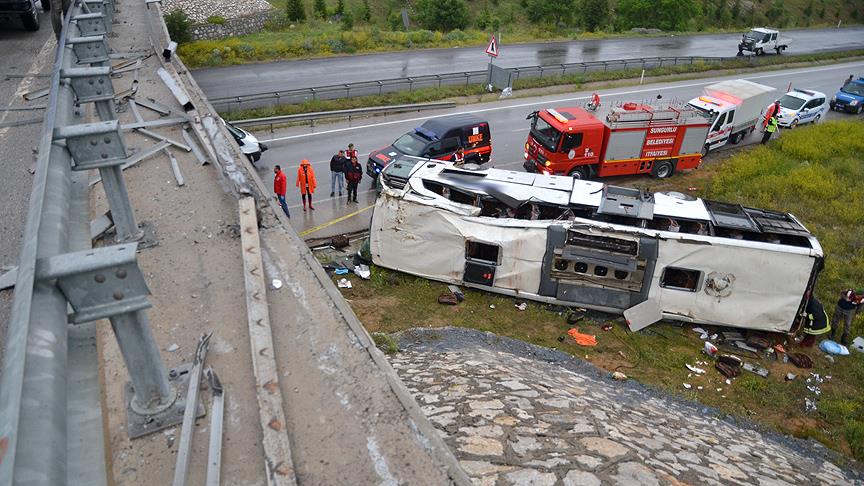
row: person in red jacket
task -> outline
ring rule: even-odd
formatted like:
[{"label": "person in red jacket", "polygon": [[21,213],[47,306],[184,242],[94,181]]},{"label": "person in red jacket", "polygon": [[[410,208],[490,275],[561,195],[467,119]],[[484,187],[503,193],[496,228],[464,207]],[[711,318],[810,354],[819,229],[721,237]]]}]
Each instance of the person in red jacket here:
[{"label": "person in red jacket", "polygon": [[780,104],[779,100],[775,100],[773,104],[768,107],[765,114],[763,124],[763,132],[767,127],[771,118],[775,116],[779,118]]},{"label": "person in red jacket", "polygon": [[303,159],[298,169],[296,184],[295,184],[300,190],[303,203],[304,212],[306,211],[307,199],[308,197],[308,204],[310,211],[315,209],[312,204],[312,197],[317,185],[314,171],[308,160]]},{"label": "person in red jacket", "polygon": [[353,157],[350,162],[346,164],[344,170],[348,183],[347,185],[348,189],[348,202],[352,202],[357,203],[357,188],[362,178],[363,170],[356,157]]},{"label": "person in red jacket", "polygon": [[287,178],[285,174],[281,169],[280,165],[275,165],[274,170],[275,177],[274,178],[274,192],[281,207],[288,218],[290,218],[290,216],[286,201],[287,183]]}]

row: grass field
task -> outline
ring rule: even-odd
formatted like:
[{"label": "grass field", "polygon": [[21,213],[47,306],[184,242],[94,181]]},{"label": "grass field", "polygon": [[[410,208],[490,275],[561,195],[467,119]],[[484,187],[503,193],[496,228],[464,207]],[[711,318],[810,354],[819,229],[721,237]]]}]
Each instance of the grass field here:
[{"label": "grass field", "polygon": [[[608,8],[596,27],[587,27],[583,9],[588,0],[560,0],[556,3],[537,0],[471,0],[464,2],[467,12],[454,28],[453,22],[444,22],[445,29],[423,24],[416,10],[420,5],[391,0],[368,0],[370,11],[369,21],[361,21],[365,13],[363,0],[344,1],[344,14],[351,19],[350,25],[344,22],[345,16],[334,15],[337,1],[327,1],[328,17],[322,18],[313,15],[312,1],[304,1],[307,21],[289,21],[283,16],[286,0],[270,2],[279,13],[263,32],[232,38],[181,43],[178,52],[190,68],[277,60],[423,48],[479,46],[488,41],[490,32],[496,32],[507,44],[559,40],[593,39],[641,35],[631,31],[631,27],[664,28],[663,35],[703,32],[742,32],[752,26],[768,24],[785,28],[797,27],[834,26],[842,19],[844,25],[864,21],[864,2],[860,0],[761,0],[757,2],[745,0],[676,0],[688,5],[669,26],[662,18],[651,19],[637,12],[624,12],[616,1],[608,1]],[[411,19],[410,29],[404,30],[399,13],[407,5]],[[566,14],[562,20],[555,13],[566,9]],[[538,9],[555,5],[540,15]],[[651,9],[661,13],[669,9]],[[594,3],[606,0],[589,0]]]},{"label": "grass field", "polygon": [[[374,267],[371,281],[353,279],[354,289],[342,292],[369,331],[387,333],[413,327],[461,326],[487,331],[567,352],[585,359],[606,370],[623,372],[633,379],[716,408],[734,416],[747,418],[790,435],[813,438],[849,457],[864,461],[864,355],[856,353],[830,361],[818,349],[802,350],[814,360],[813,372],[829,379],[822,383],[815,413],[804,411],[804,397],[817,398],[807,390],[808,372],[781,361],[757,360],[756,364],[771,370],[767,379],[745,372],[728,386],[710,363],[700,367],[710,368],[704,376],[689,376],[685,364],[707,359],[700,352],[703,343],[689,327],[660,322],[639,333],[629,333],[621,317],[591,312],[577,326],[581,331],[597,335],[598,345],[592,348],[579,347],[565,335],[569,327],[563,310],[529,302],[525,312],[514,308],[518,300],[468,289],[465,301],[457,306],[438,305],[436,296],[447,291],[443,284]],[[660,181],[648,179],[629,179],[633,184],[653,190],[676,190],[714,199],[792,212],[818,237],[826,253],[826,267],[818,282],[817,293],[830,313],[840,288],[864,285],[864,222],[861,156],[864,152],[864,125],[859,121],[833,121],[783,132],[779,139],[741,152],[721,162],[709,158],[701,169]],[[864,334],[864,318],[857,319],[853,335]],[[379,344],[393,352],[393,343],[379,337]],[[787,371],[799,375],[795,381],[783,381]],[[614,324],[610,332],[600,329],[605,322]],[[682,387],[685,382],[693,386],[689,391]]]}]

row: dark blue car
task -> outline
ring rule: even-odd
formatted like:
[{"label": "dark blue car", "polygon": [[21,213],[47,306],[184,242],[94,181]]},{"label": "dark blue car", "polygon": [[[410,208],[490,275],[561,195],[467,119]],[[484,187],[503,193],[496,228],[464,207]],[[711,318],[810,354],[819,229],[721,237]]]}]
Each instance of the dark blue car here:
[{"label": "dark blue car", "polygon": [[830,102],[831,109],[841,111],[858,114],[862,113],[864,102],[864,77],[860,77],[847,83],[834,95]]}]

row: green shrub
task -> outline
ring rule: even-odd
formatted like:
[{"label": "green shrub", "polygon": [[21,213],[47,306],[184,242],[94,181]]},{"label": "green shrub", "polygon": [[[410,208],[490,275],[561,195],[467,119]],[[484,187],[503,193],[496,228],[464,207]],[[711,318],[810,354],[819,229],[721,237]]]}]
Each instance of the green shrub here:
[{"label": "green shrub", "polygon": [[190,42],[192,40],[191,29],[191,22],[185,12],[181,9],[177,9],[164,16],[165,23],[171,39],[179,44]]},{"label": "green shrub", "polygon": [[223,25],[227,22],[226,18],[218,15],[212,15],[206,18],[207,23],[217,25]]},{"label": "green shrub", "polygon": [[431,30],[444,31],[444,32],[456,29],[464,29],[468,26],[469,19],[468,6],[464,0],[418,0],[415,6],[418,21],[424,27]]},{"label": "green shrub", "polygon": [[314,16],[320,19],[326,19],[328,15],[328,12],[325,0],[315,0],[313,4],[313,10]]},{"label": "green shrub", "polygon": [[302,0],[288,0],[286,4],[286,16],[288,20],[293,21],[302,21],[306,19],[305,7]]},{"label": "green shrub", "polygon": [[864,422],[856,421],[846,424],[844,430],[844,434],[854,458],[859,461],[864,460]]},{"label": "green shrub", "polygon": [[447,41],[456,42],[460,42],[464,41],[468,39],[468,35],[460,29],[457,29],[447,33],[445,37]]}]

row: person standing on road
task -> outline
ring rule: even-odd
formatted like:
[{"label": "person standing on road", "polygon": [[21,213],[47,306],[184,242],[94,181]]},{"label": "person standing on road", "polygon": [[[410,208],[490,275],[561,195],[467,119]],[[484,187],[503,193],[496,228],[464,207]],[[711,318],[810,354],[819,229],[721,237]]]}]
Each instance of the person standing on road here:
[{"label": "person standing on road", "polygon": [[339,150],[339,152],[331,158],[330,164],[331,178],[331,190],[330,197],[334,197],[337,184],[338,186],[338,194],[341,198],[344,184],[344,177],[343,168],[347,165],[348,159],[346,159],[344,150]]},{"label": "person standing on road", "polygon": [[451,157],[451,161],[453,161],[455,166],[459,167],[463,165],[465,160],[463,147],[460,146],[454,153]]},{"label": "person standing on road", "polygon": [[772,116],[769,120],[767,125],[764,131],[762,139],[761,144],[765,144],[778,129],[778,122],[776,116]]},{"label": "person standing on road", "polygon": [[780,104],[779,100],[775,100],[775,102],[771,105],[769,107],[766,112],[763,124],[763,130],[766,129],[772,117],[779,117],[780,108]]},{"label": "person standing on road", "polygon": [[345,164],[345,174],[347,181],[347,186],[348,202],[352,202],[357,203],[357,189],[362,177],[363,171],[362,167],[359,163],[357,157],[352,157],[349,162]]},{"label": "person standing on road", "polygon": [[[360,157],[359,156],[358,151],[354,148],[354,144],[353,143],[349,143],[345,155],[348,163],[349,162],[354,158]],[[347,163],[345,164],[348,165]]]},{"label": "person standing on road", "polygon": [[[843,290],[835,308],[831,321],[831,340],[836,341],[837,334],[840,334],[840,343],[844,345],[849,345],[849,335],[855,318],[862,308],[862,302],[864,302],[864,289],[853,290],[852,288]],[[841,325],[837,326],[842,322],[842,332],[840,332]]]},{"label": "person standing on road", "polygon": [[274,192],[279,203],[286,216],[290,219],[290,216],[286,201],[287,183],[287,178],[280,165],[274,165]]},{"label": "person standing on road", "polygon": [[297,177],[295,186],[300,189],[304,212],[306,211],[307,199],[308,197],[308,204],[310,211],[315,209],[312,204],[312,196],[316,188],[317,184],[313,168],[307,159],[303,159],[298,169]]}]

